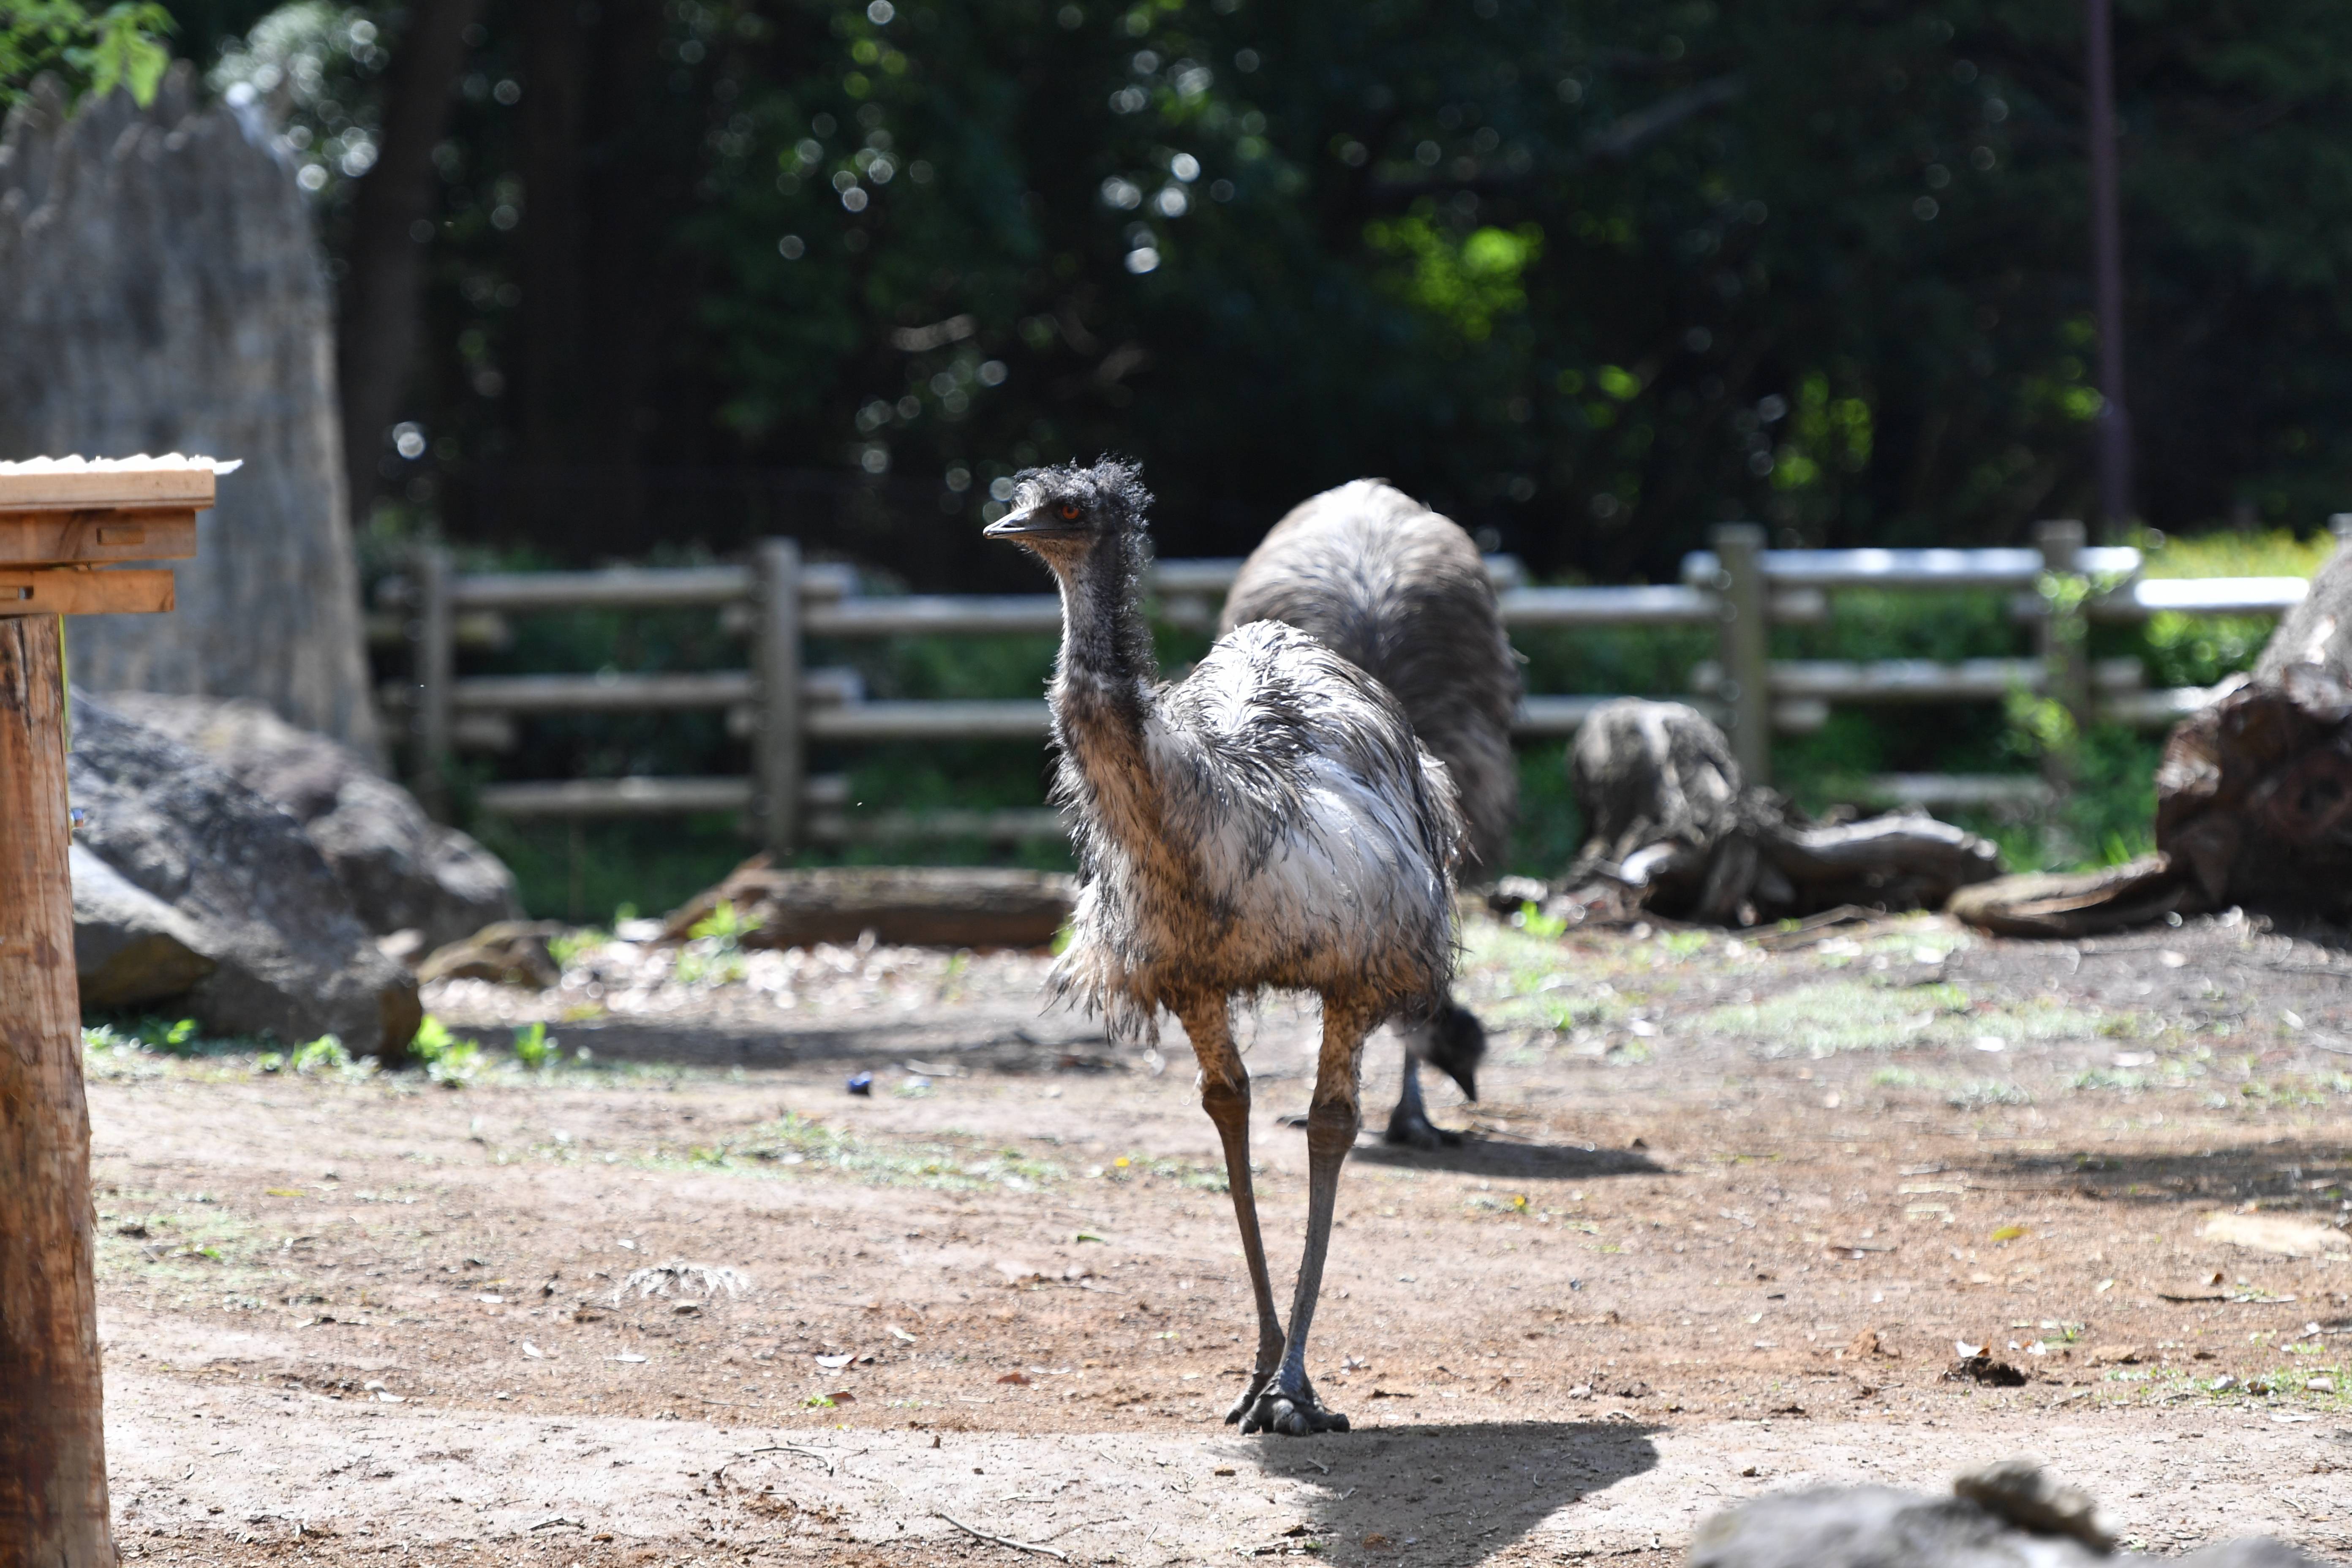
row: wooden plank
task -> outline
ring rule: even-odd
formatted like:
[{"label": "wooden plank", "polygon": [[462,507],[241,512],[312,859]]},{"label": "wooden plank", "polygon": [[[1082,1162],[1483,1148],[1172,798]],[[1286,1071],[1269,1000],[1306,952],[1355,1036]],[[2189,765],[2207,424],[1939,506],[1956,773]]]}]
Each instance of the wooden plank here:
[{"label": "wooden plank", "polygon": [[746,810],[754,803],[754,782],[748,777],[633,777],[504,784],[483,786],[477,796],[479,808],[487,814],[513,817],[536,816],[575,817],[633,816]]},{"label": "wooden plank", "polygon": [[0,512],[0,566],[130,562],[193,558],[196,552],[195,511],[191,508],[147,510],[95,509],[68,511]]},{"label": "wooden plank", "polygon": [[74,468],[0,465],[0,511],[163,507],[205,510],[215,503],[215,474],[212,466]]},{"label": "wooden plank", "polygon": [[164,613],[174,609],[174,576],[168,569],[95,571],[78,567],[0,568],[0,617],[25,616]]}]

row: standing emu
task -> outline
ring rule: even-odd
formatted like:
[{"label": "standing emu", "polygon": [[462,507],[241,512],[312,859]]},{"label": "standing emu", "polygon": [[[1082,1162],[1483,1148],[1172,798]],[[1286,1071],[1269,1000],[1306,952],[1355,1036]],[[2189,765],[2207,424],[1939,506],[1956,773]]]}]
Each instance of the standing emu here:
[{"label": "standing emu", "polygon": [[[1060,760],[1057,794],[1071,817],[1083,884],[1073,917],[1074,939],[1053,973],[1056,992],[1108,1012],[1115,1026],[1148,1025],[1162,1005],[1180,1017],[1200,1062],[1202,1102],[1219,1132],[1260,1325],[1255,1370],[1227,1421],[1289,1435],[1347,1429],[1347,1418],[1320,1405],[1304,1364],[1342,1164],[1360,1127],[1359,1063],[1365,1036],[1389,1017],[1424,1012],[1445,996],[1452,972],[1451,900],[1461,822],[1444,767],[1419,748],[1402,708],[1383,687],[1310,637],[1280,624],[1258,623],[1222,637],[1181,684],[1162,686],[1138,601],[1148,498],[1133,465],[1107,458],[1094,467],[1033,469],[1017,476],[1013,510],[985,531],[1033,550],[1059,579],[1066,634],[1049,693]],[[1286,1337],[1277,1316],[1256,1215],[1248,1152],[1250,1079],[1231,1036],[1231,997],[1270,987],[1317,992],[1322,999],[1323,1036],[1308,1124],[1308,1227]]]},{"label": "standing emu", "polygon": [[[1307,632],[1385,685],[1400,700],[1422,743],[1448,766],[1468,823],[1469,867],[1492,877],[1502,870],[1517,805],[1517,778],[1508,732],[1522,686],[1490,581],[1475,545],[1460,527],[1380,480],[1359,479],[1307,500],[1279,521],[1244,564],[1224,605],[1221,631],[1258,621],[1278,621]],[[1461,1140],[1428,1121],[1419,1082],[1423,1060],[1448,1073],[1473,1101],[1476,1099],[1475,1070],[1486,1048],[1484,1029],[1469,1012],[1450,1002],[1429,1019],[1403,1028],[1403,1085],[1385,1133],[1387,1142],[1428,1147]]]}]

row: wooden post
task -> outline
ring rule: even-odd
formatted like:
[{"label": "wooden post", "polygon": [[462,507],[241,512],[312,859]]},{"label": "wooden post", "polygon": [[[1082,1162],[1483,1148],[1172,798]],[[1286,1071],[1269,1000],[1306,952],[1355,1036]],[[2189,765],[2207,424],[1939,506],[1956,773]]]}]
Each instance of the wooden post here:
[{"label": "wooden post", "polygon": [[803,738],[801,719],[801,562],[799,542],[790,538],[764,540],[759,551],[760,630],[757,644],[760,720],[757,744],[757,811],[761,838],[778,864],[787,864],[798,843],[804,768]]},{"label": "wooden post", "polygon": [[0,1563],[76,1568],[114,1568],[103,1443],[101,1365],[97,1338],[89,1124],[83,1083],[69,879],[65,720],[58,619],[51,615],[0,617]]},{"label": "wooden post", "polygon": [[[2052,520],[2036,524],[2035,540],[2047,580],[2037,628],[2039,650],[2044,661],[2047,696],[2065,710],[2078,737],[2093,720],[2085,609],[2086,585],[2082,577],[2080,557],[2086,542],[2085,525],[2078,520]],[[2054,748],[2045,755],[2045,773],[2053,784],[2063,786],[2074,772],[2074,746],[2068,744]]]},{"label": "wooden post", "polygon": [[437,820],[447,821],[451,811],[449,784],[454,759],[452,738],[452,701],[455,673],[455,637],[450,552],[445,546],[425,545],[417,552],[414,572],[418,613],[415,668],[416,684],[415,738],[416,747],[415,792],[428,813]]},{"label": "wooden post", "polygon": [[1721,568],[1720,653],[1734,752],[1748,784],[1769,783],[1772,704],[1769,686],[1769,592],[1760,558],[1765,543],[1765,530],[1755,524],[1723,524],[1714,531],[1714,543]]},{"label": "wooden post", "polygon": [[170,571],[101,571],[115,561],[184,558],[195,552],[194,513],[214,504],[215,467],[209,459],[133,459],[119,464],[44,459],[0,465],[0,1566],[112,1568],[94,1271],[94,1223],[70,888],[66,708],[59,614],[166,612],[174,601]]}]

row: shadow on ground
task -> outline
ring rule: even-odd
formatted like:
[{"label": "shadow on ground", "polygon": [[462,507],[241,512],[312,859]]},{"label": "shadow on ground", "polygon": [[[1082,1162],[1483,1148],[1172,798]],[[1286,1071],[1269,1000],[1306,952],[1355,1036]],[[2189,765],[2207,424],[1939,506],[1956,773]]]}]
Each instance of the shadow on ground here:
[{"label": "shadow on ground", "polygon": [[1387,1426],[1309,1441],[1267,1444],[1249,1456],[1267,1474],[1287,1476],[1306,1484],[1306,1536],[1246,1546],[1297,1546],[1313,1540],[1324,1562],[1356,1564],[1405,1560],[1426,1566],[1486,1560],[1511,1545],[1553,1512],[1588,1494],[1654,1468],[1660,1458],[1648,1426],[1630,1422],[1487,1422],[1459,1425]]},{"label": "shadow on ground", "polygon": [[2180,1152],[2140,1153],[2078,1151],[1998,1155],[1965,1166],[1991,1187],[2066,1194],[2098,1201],[2217,1206],[2259,1200],[2264,1212],[2297,1212],[2323,1221],[2334,1216],[2345,1197],[2352,1195],[2352,1152],[2340,1144],[2326,1145],[2299,1141],[2281,1141]]},{"label": "shadow on ground", "polygon": [[1603,1149],[1583,1144],[1549,1144],[1479,1137],[1475,1132],[1466,1133],[1461,1144],[1425,1149],[1376,1142],[1360,1143],[1351,1155],[1352,1161],[1415,1169],[1438,1170],[1487,1177],[1510,1178],[1580,1178],[1674,1173],[1654,1162],[1646,1151],[1635,1149]]}]

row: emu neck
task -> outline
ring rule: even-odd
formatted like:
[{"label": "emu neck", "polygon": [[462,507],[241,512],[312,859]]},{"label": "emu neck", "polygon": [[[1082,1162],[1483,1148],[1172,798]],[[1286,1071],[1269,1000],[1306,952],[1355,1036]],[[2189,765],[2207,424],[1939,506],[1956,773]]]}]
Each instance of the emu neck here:
[{"label": "emu neck", "polygon": [[1108,692],[1132,690],[1139,696],[1147,692],[1158,671],[1150,633],[1139,607],[1139,546],[1133,536],[1122,533],[1102,539],[1091,551],[1058,573],[1065,619],[1065,638],[1060,658],[1061,685],[1068,687],[1074,679]]},{"label": "emu neck", "polygon": [[1139,609],[1139,542],[1125,535],[1104,539],[1088,554],[1059,569],[1066,632],[1052,693],[1056,735],[1064,754],[1065,784],[1084,820],[1085,838],[1119,843],[1132,863],[1156,862],[1162,855],[1162,799],[1145,744],[1144,723],[1152,707],[1156,663],[1148,628]]}]

